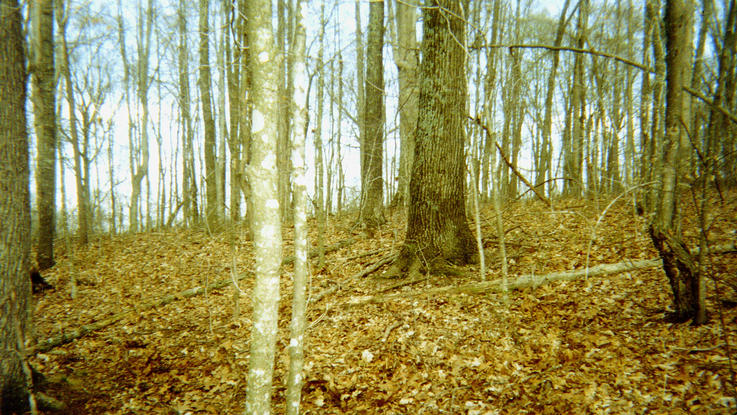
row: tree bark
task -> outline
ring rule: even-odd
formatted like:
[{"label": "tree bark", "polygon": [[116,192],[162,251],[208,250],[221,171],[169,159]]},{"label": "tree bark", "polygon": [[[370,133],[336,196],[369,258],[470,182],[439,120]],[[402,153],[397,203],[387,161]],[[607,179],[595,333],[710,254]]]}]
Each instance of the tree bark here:
[{"label": "tree bark", "polygon": [[399,257],[387,272],[387,276],[400,275],[407,269],[412,277],[424,268],[432,268],[440,259],[459,264],[473,261],[477,252],[472,234],[467,222],[465,208],[465,157],[464,153],[466,100],[465,53],[463,46],[465,39],[465,20],[461,0],[428,0],[423,11],[424,20],[420,82],[419,107],[415,160],[410,183],[410,202],[406,238]]},{"label": "tree bark", "polygon": [[0,92],[0,219],[0,299],[0,413],[25,412],[29,406],[27,381],[23,370],[25,355],[25,334],[30,324],[30,221],[28,136],[26,128],[26,87],[25,54],[21,23],[21,9],[16,0],[1,0],[0,5]]},{"label": "tree bark", "polygon": [[372,236],[376,228],[385,222],[383,211],[383,187],[382,172],[384,125],[384,103],[383,99],[384,89],[383,68],[384,0],[371,1],[369,7],[369,20],[366,57],[367,61],[365,91],[364,118],[364,125],[361,142],[363,157],[361,173],[361,201],[360,222],[368,234]]},{"label": "tree bark", "polygon": [[33,103],[37,141],[36,181],[37,207],[39,219],[39,235],[37,251],[37,262],[40,270],[52,267],[54,263],[55,213],[55,185],[56,135],[55,92],[54,41],[53,37],[54,17],[53,0],[41,0],[33,3],[33,21],[32,48],[34,52],[33,89]]},{"label": "tree bark", "polygon": [[393,49],[393,53],[398,72],[399,91],[400,133],[400,161],[397,182],[397,192],[392,202],[392,206],[406,206],[409,200],[409,182],[414,159],[415,137],[417,123],[418,101],[418,86],[416,82],[419,60],[416,36],[416,7],[400,0],[396,0],[396,8],[397,45]]},{"label": "tree bark", "polygon": [[69,113],[69,120],[71,136],[71,143],[73,147],[77,205],[78,233],[79,243],[83,245],[87,244],[89,236],[88,207],[86,189],[84,184],[84,180],[82,164],[82,151],[80,148],[80,141],[76,111],[75,99],[70,67],[69,50],[66,37],[66,30],[69,17],[69,13],[64,11],[64,2],[60,0],[57,4],[57,23],[59,27],[61,44],[61,57],[62,61],[60,67],[61,74],[64,78],[65,84],[66,99]]},{"label": "tree bark", "polygon": [[252,226],[256,263],[256,279],[253,291],[253,325],[251,337],[250,358],[247,387],[246,414],[267,414],[271,412],[271,400],[275,352],[278,329],[278,316],[280,272],[282,257],[281,219],[278,195],[278,173],[275,161],[276,157],[278,120],[278,79],[279,59],[276,55],[271,20],[271,2],[267,0],[249,0],[246,5],[247,29],[252,55],[257,58],[251,62],[252,76],[253,128],[253,159],[247,170],[253,191],[251,204],[253,208]]},{"label": "tree bark", "polygon": [[[292,101],[295,106],[292,145],[292,159],[294,163],[294,181],[292,182],[294,199],[294,246],[295,254],[292,309],[292,315],[290,324],[289,363],[286,397],[286,412],[290,415],[299,415],[299,411],[303,379],[304,351],[306,328],[307,296],[307,287],[309,274],[307,212],[305,141],[306,139],[308,114],[306,104],[307,94],[306,79],[301,79],[301,83],[296,81]],[[301,0],[297,0],[295,15],[294,64],[293,72],[301,77],[306,77],[307,72],[305,55],[306,45],[305,28],[301,20]],[[323,256],[325,250],[319,249]]]},{"label": "tree bark", "polygon": [[211,231],[217,229],[218,224],[216,148],[215,137],[215,126],[212,111],[211,73],[209,59],[209,0],[200,0],[199,5],[199,78],[198,82],[202,107],[205,140],[204,145],[204,150],[206,194],[206,219],[208,227]]}]

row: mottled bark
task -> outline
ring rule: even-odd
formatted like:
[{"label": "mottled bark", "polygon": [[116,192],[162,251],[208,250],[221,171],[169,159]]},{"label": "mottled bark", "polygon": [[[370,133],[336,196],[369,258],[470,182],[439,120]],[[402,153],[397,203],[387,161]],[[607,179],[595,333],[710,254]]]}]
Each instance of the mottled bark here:
[{"label": "mottled bark", "polygon": [[303,371],[306,328],[307,296],[307,286],[309,273],[308,252],[307,205],[307,186],[305,148],[306,132],[308,116],[306,104],[307,94],[307,73],[305,56],[306,42],[305,29],[301,19],[301,0],[297,0],[295,15],[294,65],[293,70],[299,81],[295,83],[292,99],[294,106],[294,124],[292,130],[292,160],[294,164],[294,179],[292,183],[294,202],[294,244],[295,256],[293,286],[292,315],[290,324],[289,363],[286,397],[286,412],[290,415],[299,415],[301,393],[304,377]]},{"label": "mottled bark", "polygon": [[256,275],[256,279],[253,291],[253,324],[252,328],[246,405],[245,414],[267,414],[271,412],[271,399],[276,342],[278,331],[279,278],[282,252],[281,220],[278,196],[278,173],[276,163],[276,146],[278,99],[278,77],[279,59],[276,55],[271,22],[271,2],[267,0],[249,0],[246,5],[247,29],[251,52],[255,59],[251,62],[252,82],[251,94],[253,105],[253,148],[252,161],[247,170],[253,191],[251,205],[253,209],[252,226]]}]

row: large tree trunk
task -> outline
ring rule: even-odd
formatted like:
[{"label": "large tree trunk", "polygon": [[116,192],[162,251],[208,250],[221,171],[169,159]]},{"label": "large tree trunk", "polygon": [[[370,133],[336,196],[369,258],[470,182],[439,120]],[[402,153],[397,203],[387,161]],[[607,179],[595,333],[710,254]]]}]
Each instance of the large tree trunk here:
[{"label": "large tree trunk", "polygon": [[216,230],[218,221],[216,156],[215,131],[215,125],[212,113],[211,73],[209,61],[209,0],[200,0],[199,7],[199,79],[198,83],[201,101],[205,136],[204,150],[206,193],[206,220],[209,230]]},{"label": "large tree trunk", "polygon": [[281,219],[278,198],[278,172],[275,164],[277,143],[278,79],[279,58],[275,52],[271,21],[271,2],[267,0],[249,0],[246,5],[247,28],[252,56],[259,57],[251,62],[252,73],[253,131],[253,161],[247,170],[253,191],[251,205],[253,209],[253,232],[256,278],[253,293],[253,325],[251,337],[250,358],[247,388],[246,414],[265,414],[270,413],[276,342],[278,333],[279,275],[282,253]]},{"label": "large tree trunk", "polygon": [[32,36],[33,41],[32,46],[34,53],[33,92],[33,103],[37,141],[36,183],[37,207],[39,218],[39,235],[37,253],[38,268],[42,270],[54,266],[55,209],[55,182],[56,136],[54,43],[53,34],[54,12],[53,1],[49,0],[41,0],[33,3],[33,14],[34,28]]},{"label": "large tree trunk", "polygon": [[23,368],[25,333],[29,324],[29,304],[31,292],[29,275],[30,261],[30,222],[28,137],[26,127],[26,86],[25,55],[22,35],[20,6],[16,0],[1,0],[0,5],[0,101],[0,219],[0,298],[0,413],[25,412],[28,407],[28,390]]},{"label": "large tree trunk", "polygon": [[367,39],[367,59],[364,114],[364,128],[362,132],[361,144],[363,157],[361,176],[362,181],[360,221],[370,236],[378,226],[385,222],[383,211],[383,196],[382,163],[384,123],[384,108],[383,99],[384,87],[383,70],[384,6],[384,2],[380,0],[371,2],[369,6],[369,23]]},{"label": "large tree trunk", "polygon": [[465,19],[460,0],[429,0],[423,10],[424,18],[419,106],[415,163],[411,175],[409,213],[406,237],[400,256],[388,271],[386,275],[398,275],[408,268],[411,275],[416,273],[426,265],[440,259],[459,264],[471,262],[475,257],[477,252],[472,234],[467,222],[465,208],[465,110],[467,90],[465,71]]}]

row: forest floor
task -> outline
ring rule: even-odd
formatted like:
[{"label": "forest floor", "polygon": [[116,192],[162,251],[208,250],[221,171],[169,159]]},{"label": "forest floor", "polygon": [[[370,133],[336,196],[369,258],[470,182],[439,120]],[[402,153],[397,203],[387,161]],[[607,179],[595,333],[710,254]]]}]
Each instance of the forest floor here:
[{"label": "forest floor", "polygon": [[[330,218],[326,246],[351,237],[356,241],[326,255],[326,266],[311,277],[309,312],[302,407],[305,414],[721,414],[735,413],[734,365],[737,351],[737,253],[710,255],[708,289],[709,324],[696,327],[664,321],[672,299],[668,280],[659,267],[564,282],[552,282],[507,293],[490,290],[473,294],[430,290],[479,282],[479,266],[468,266],[462,276],[431,275],[413,282],[377,278],[387,266],[368,276],[351,277],[396,251],[404,236],[405,217],[395,213],[371,240],[350,229],[355,215]],[[253,286],[251,244],[240,227],[211,237],[205,231],[175,230],[103,237],[70,252],[59,251],[58,264],[44,275],[57,289],[35,295],[35,336],[40,341],[129,310],[121,320],[71,342],[34,355],[30,362],[47,377],[46,393],[67,403],[69,414],[241,414],[245,405],[250,333],[250,293]],[[609,201],[562,200],[552,210],[537,202],[519,201],[506,204],[503,214],[510,282],[518,275],[580,269],[593,265],[658,257],[646,232],[647,219],[636,215],[631,203],[617,202],[602,215]],[[291,314],[291,264],[284,266],[273,399],[276,413],[284,413],[289,318]],[[730,201],[713,205],[716,221],[710,236],[714,244],[736,241],[736,194]],[[173,298],[167,305],[145,307],[157,299],[208,283],[231,279],[232,267],[248,276],[239,283],[242,294],[238,298],[232,285],[200,295]],[[501,279],[494,211],[488,206],[482,211],[483,244],[491,252],[486,279]],[[697,230],[693,208],[688,207],[683,225],[689,246],[696,246]],[[292,256],[291,229],[285,229],[285,257]],[[70,275],[76,275],[76,299],[70,299]]]}]

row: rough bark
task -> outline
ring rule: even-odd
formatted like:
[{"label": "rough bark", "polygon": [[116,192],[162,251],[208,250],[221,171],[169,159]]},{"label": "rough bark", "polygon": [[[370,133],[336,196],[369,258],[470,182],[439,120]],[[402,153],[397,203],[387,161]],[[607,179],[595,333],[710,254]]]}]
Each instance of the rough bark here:
[{"label": "rough bark", "polygon": [[252,229],[256,262],[256,279],[253,291],[253,325],[251,337],[250,358],[247,387],[246,414],[267,414],[271,412],[271,400],[276,341],[278,332],[279,278],[282,255],[281,219],[278,195],[278,173],[276,165],[278,93],[278,77],[279,59],[276,55],[271,20],[271,2],[267,0],[251,0],[246,3],[247,29],[251,50],[255,58],[251,63],[253,81],[251,91],[253,106],[253,159],[247,170],[253,191],[251,204],[253,208]]},{"label": "rough bark", "polygon": [[54,256],[55,221],[55,181],[56,135],[54,45],[53,33],[54,21],[54,9],[52,0],[41,0],[33,3],[33,18],[32,48],[34,52],[33,77],[33,103],[37,141],[36,180],[37,209],[39,218],[37,257],[38,266],[40,270],[52,267],[55,263]]},{"label": "rough bark", "polygon": [[26,127],[26,85],[25,56],[22,34],[20,6],[16,0],[1,0],[0,5],[0,92],[0,219],[0,298],[0,413],[25,412],[28,407],[28,389],[23,369],[24,361],[24,335],[30,322],[30,233],[29,170],[28,139]]},{"label": "rough bark", "polygon": [[472,234],[467,222],[465,208],[465,110],[467,90],[465,72],[465,52],[463,48],[465,36],[465,21],[461,1],[445,0],[438,1],[428,0],[423,11],[424,20],[420,82],[419,107],[415,160],[410,183],[410,202],[406,238],[399,257],[387,272],[386,276],[399,275],[408,270],[411,277],[424,268],[438,268],[439,260],[460,264],[473,261],[477,253]]},{"label": "rough bark", "polygon": [[384,10],[384,0],[370,2],[369,9],[369,24],[368,28],[366,57],[367,61],[365,90],[364,121],[361,143],[363,158],[361,173],[361,208],[359,221],[370,236],[374,233],[375,229],[386,221],[383,212],[383,184],[382,173],[383,161],[384,111],[383,95],[384,91],[383,66]]}]

